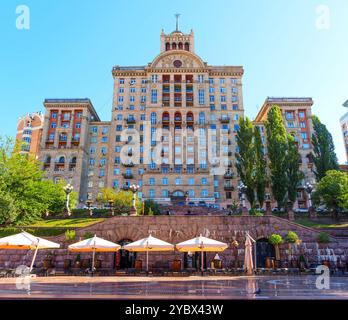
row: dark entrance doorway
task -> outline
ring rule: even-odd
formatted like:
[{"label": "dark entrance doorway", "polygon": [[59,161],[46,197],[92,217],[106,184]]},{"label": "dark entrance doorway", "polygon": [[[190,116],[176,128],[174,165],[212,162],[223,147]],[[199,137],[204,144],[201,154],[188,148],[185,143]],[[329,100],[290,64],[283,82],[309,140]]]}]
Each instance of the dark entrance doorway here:
[{"label": "dark entrance doorway", "polygon": [[[123,269],[134,268],[135,264],[136,256],[136,252],[130,252],[126,250],[121,249],[116,252],[114,256],[114,268],[117,269]],[[117,243],[122,246],[132,242],[132,241],[128,239],[125,239]]]},{"label": "dark entrance doorway", "polygon": [[266,238],[262,238],[256,241],[256,243],[257,253],[256,251],[257,259],[257,267],[264,268],[265,268],[266,264],[266,259],[267,257],[271,257],[274,258],[275,256],[275,250],[273,245],[269,243],[268,239]]},{"label": "dark entrance doorway", "polygon": [[170,197],[171,198],[171,202],[175,205],[185,205],[186,203],[186,196],[184,192],[180,190],[177,190],[173,192]]},{"label": "dark entrance doorway", "polygon": [[[187,253],[186,251],[184,254],[184,267],[185,269],[190,268],[194,268],[198,270],[201,270],[201,252]],[[204,252],[203,255],[203,262],[205,270],[207,268],[207,264],[206,262],[207,258],[206,256],[206,252]]]}]

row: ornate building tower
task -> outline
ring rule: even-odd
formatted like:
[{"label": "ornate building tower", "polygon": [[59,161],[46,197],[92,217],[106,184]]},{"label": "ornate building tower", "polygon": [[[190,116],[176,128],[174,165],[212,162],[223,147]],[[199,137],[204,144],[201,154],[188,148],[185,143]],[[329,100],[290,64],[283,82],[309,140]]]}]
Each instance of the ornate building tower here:
[{"label": "ornate building tower", "polygon": [[141,186],[140,195],[145,199],[152,199],[160,203],[195,202],[218,203],[225,207],[232,203],[232,198],[237,198],[237,178],[233,171],[235,158],[236,146],[235,138],[239,120],[244,115],[242,89],[243,68],[239,66],[210,66],[195,53],[194,36],[193,31],[186,35],[177,29],[169,34],[161,33],[161,52],[148,66],[131,67],[114,67],[112,72],[114,80],[114,94],[108,158],[107,181],[108,186],[119,188],[137,184]]}]

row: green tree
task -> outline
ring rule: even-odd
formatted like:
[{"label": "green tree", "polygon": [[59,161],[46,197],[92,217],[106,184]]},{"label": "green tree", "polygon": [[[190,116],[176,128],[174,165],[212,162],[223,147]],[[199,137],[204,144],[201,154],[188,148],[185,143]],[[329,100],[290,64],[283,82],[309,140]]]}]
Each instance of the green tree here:
[{"label": "green tree", "polygon": [[297,145],[293,137],[289,133],[288,137],[288,141],[287,164],[287,168],[286,172],[287,176],[287,192],[288,200],[292,203],[292,207],[295,202],[297,197],[297,190],[299,185],[301,181],[304,177],[304,173],[300,169],[300,165],[301,157],[298,151]]},{"label": "green tree", "polygon": [[284,207],[288,189],[287,186],[287,174],[286,174],[288,166],[287,161],[287,157],[288,143],[286,130],[284,126],[282,114],[280,108],[275,105],[269,109],[267,120],[265,124],[267,133],[268,160],[270,172],[270,178],[272,193],[279,207]]},{"label": "green tree", "polygon": [[256,187],[256,191],[257,199],[261,208],[263,207],[264,200],[265,198],[265,190],[267,178],[266,169],[266,161],[264,151],[264,147],[262,141],[260,132],[258,127],[254,127],[254,143],[255,147],[256,167],[256,177],[255,175],[256,181],[255,180]]},{"label": "green tree", "polygon": [[315,167],[315,174],[318,181],[323,178],[328,170],[338,170],[339,168],[337,158],[333,141],[332,136],[323,123],[321,123],[318,117],[314,115],[312,118],[314,132],[312,136],[313,152],[313,159]]},{"label": "green tree", "polygon": [[328,209],[332,210],[333,218],[337,220],[339,217],[339,209],[348,209],[348,174],[335,170],[329,170],[323,178],[319,182],[316,187],[314,194],[314,199],[318,199],[325,204]]},{"label": "green tree", "polygon": [[19,212],[12,197],[7,193],[3,191],[0,191],[0,224],[4,226],[10,225],[14,223],[16,220],[18,216]]},{"label": "green tree", "polygon": [[152,215],[159,215],[160,213],[160,209],[159,205],[155,201],[151,199],[148,199],[144,201],[144,214],[146,215],[150,215],[150,210],[152,213]]},{"label": "green tree", "polygon": [[254,131],[253,126],[250,120],[246,117],[247,119],[241,118],[239,122],[239,129],[237,133],[237,137],[238,153],[236,153],[236,168],[241,180],[247,188],[246,192],[246,196],[252,208],[255,202],[256,173],[256,166],[255,168],[256,158],[254,146]]},{"label": "green tree", "polygon": [[4,201],[2,205],[5,209],[7,202],[7,206],[12,209],[12,213],[8,213],[11,218],[4,218],[2,223],[25,223],[40,219],[45,212],[51,210],[54,205],[56,211],[62,211],[65,203],[65,195],[60,185],[56,185],[51,181],[45,180],[41,168],[40,162],[31,155],[21,153],[20,144],[13,144],[12,139],[0,139],[0,192]]},{"label": "green tree", "polygon": [[[101,190],[101,194],[97,199],[98,203],[108,204],[109,200],[113,200],[114,211],[116,215],[122,215],[120,214],[130,213],[130,210],[132,206],[132,199],[133,195],[131,191],[119,190],[116,191],[112,189],[108,188],[104,188]],[[138,198],[137,197],[136,202],[137,211],[139,214],[142,210],[142,204]]]}]

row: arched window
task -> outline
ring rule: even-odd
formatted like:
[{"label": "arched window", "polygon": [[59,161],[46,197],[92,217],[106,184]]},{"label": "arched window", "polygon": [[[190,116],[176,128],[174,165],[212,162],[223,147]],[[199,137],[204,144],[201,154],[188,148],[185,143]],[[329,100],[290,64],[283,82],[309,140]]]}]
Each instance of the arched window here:
[{"label": "arched window", "polygon": [[44,161],[46,164],[50,164],[51,162],[51,156],[47,155],[46,156]]},{"label": "arched window", "polygon": [[165,49],[166,51],[170,50],[170,43],[167,42],[165,46]]},{"label": "arched window", "polygon": [[74,156],[71,160],[71,164],[76,164],[77,160],[76,156],[75,158]]},{"label": "arched window", "polygon": [[154,112],[152,112],[151,115],[151,124],[156,124],[157,120],[157,114]]},{"label": "arched window", "polygon": [[181,42],[179,42],[178,47],[179,50],[182,50],[183,48],[183,43]]},{"label": "arched window", "polygon": [[169,112],[168,114],[168,112],[164,112],[162,115],[162,123],[163,121],[166,122],[170,120]]},{"label": "arched window", "polygon": [[176,112],[174,117],[176,122],[181,122],[182,121],[182,117],[180,112]]},{"label": "arched window", "polygon": [[60,156],[58,159],[58,163],[63,164],[65,163],[65,157],[64,156]]},{"label": "arched window", "polygon": [[205,124],[205,113],[204,112],[200,112],[199,115],[199,124]]},{"label": "arched window", "polygon": [[186,121],[189,122],[193,122],[194,121],[194,117],[192,112],[188,112],[186,116]]},{"label": "arched window", "polygon": [[185,50],[188,51],[189,51],[189,44],[187,41],[184,46]]},{"label": "arched window", "polygon": [[177,48],[177,47],[176,43],[172,43],[172,50],[176,50]]}]

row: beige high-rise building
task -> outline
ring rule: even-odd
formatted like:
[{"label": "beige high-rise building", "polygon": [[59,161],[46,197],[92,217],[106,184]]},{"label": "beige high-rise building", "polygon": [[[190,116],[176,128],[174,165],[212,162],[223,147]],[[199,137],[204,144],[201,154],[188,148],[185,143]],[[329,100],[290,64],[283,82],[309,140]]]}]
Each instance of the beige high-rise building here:
[{"label": "beige high-rise building", "polygon": [[[139,185],[139,196],[143,199],[152,199],[161,204],[186,203],[191,202],[217,204],[225,208],[231,205],[233,200],[238,201],[238,179],[235,167],[235,155],[237,151],[236,136],[239,120],[244,114],[242,87],[243,66],[211,66],[195,53],[194,33],[185,34],[177,29],[170,34],[160,33],[160,52],[149,64],[141,66],[115,66],[112,70],[114,89],[111,121],[101,121],[89,99],[47,99],[44,104],[46,109],[40,156],[47,176],[55,181],[62,179],[71,182],[79,193],[79,198],[81,205],[88,199],[95,201],[103,188],[126,189],[133,185]],[[313,102],[311,98],[267,98],[254,122],[261,130],[265,141],[263,125],[271,105],[276,104],[281,107],[287,129],[296,139],[302,159],[302,169],[306,175],[306,182],[314,179],[310,154],[312,150],[311,139],[312,130],[311,109]],[[299,190],[303,195],[303,202],[299,193],[298,206],[305,206],[304,191]]]},{"label": "beige high-rise building", "polygon": [[108,184],[117,187],[128,186],[134,183],[141,186],[140,193],[144,199],[153,199],[159,203],[192,202],[220,203],[223,207],[231,203],[236,188],[236,177],[232,175],[236,148],[235,136],[239,120],[244,115],[242,89],[243,68],[239,66],[210,66],[195,53],[194,36],[193,31],[187,34],[177,30],[169,34],[161,33],[161,52],[149,65],[136,67],[130,66],[123,67],[117,66],[113,68],[114,86],[114,97],[110,135],[110,150],[108,160]]},{"label": "beige high-rise building", "polygon": [[84,202],[87,198],[95,200],[102,187],[121,188],[135,184],[140,186],[139,195],[144,199],[153,199],[159,203],[170,204],[176,202],[196,202],[217,203],[225,207],[238,197],[236,188],[237,182],[234,166],[236,147],[236,135],[239,120],[244,114],[242,88],[243,67],[239,66],[211,66],[205,62],[195,53],[194,36],[193,30],[188,34],[176,30],[170,34],[160,33],[160,52],[153,61],[143,66],[115,66],[112,71],[114,82],[114,94],[111,122],[101,122],[89,99],[61,100],[45,100],[46,112],[45,125],[41,147],[41,157],[48,177],[57,180],[63,178],[71,181],[80,193],[80,201]]}]

